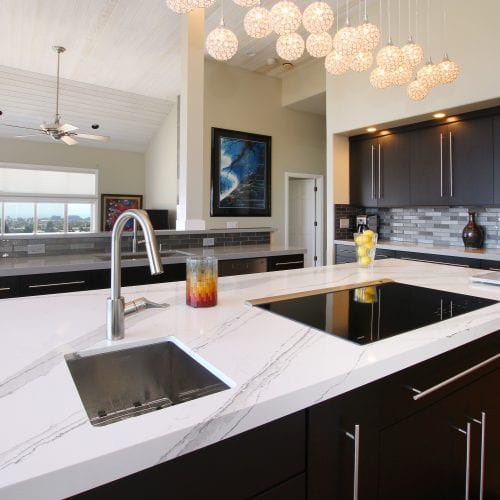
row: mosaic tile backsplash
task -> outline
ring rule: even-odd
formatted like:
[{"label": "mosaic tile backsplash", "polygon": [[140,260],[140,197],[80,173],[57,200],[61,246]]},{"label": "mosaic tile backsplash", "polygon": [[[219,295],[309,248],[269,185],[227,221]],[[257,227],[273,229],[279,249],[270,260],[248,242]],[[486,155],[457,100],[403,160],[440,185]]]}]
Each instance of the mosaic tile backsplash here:
[{"label": "mosaic tile backsplash", "polygon": [[[454,246],[463,246],[462,231],[468,220],[468,209],[464,207],[416,207],[412,208],[395,208],[361,209],[360,213],[377,213],[379,218],[379,238],[384,240]],[[482,207],[473,209],[476,213],[476,223],[483,228],[485,234],[484,247],[500,249],[500,207]],[[341,215],[347,213],[346,205],[335,205],[335,237],[340,239],[345,238],[352,238],[351,234],[342,237],[339,226]],[[355,224],[356,207],[352,207],[353,212],[351,226]],[[336,209],[341,206],[341,210]]]}]

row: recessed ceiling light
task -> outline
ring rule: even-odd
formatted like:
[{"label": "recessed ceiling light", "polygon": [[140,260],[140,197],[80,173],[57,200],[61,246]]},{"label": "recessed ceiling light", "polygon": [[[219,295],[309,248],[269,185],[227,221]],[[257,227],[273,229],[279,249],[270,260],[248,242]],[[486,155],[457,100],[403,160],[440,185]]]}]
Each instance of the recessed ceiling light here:
[{"label": "recessed ceiling light", "polygon": [[367,130],[367,132],[373,132],[377,131],[377,128],[375,127],[369,127],[365,130]]},{"label": "recessed ceiling light", "polygon": [[247,52],[244,54],[248,57],[253,57],[257,54],[254,52]]},{"label": "recessed ceiling light", "polygon": [[382,135],[386,135],[390,134],[390,131],[388,130],[384,130],[379,133]]},{"label": "recessed ceiling light", "polygon": [[437,112],[439,113],[434,113],[433,115],[434,117],[440,119],[438,118],[443,118],[447,115],[446,114],[442,112]]}]

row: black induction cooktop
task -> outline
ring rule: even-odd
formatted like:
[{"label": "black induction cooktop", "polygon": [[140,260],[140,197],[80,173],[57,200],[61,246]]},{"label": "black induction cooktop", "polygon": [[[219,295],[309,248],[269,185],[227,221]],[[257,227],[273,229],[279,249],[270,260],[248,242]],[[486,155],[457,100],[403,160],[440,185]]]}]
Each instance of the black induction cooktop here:
[{"label": "black induction cooktop", "polygon": [[497,303],[497,301],[472,296],[394,282],[288,299],[262,304],[258,306],[274,313],[359,344],[366,344],[448,319],[484,307]]}]

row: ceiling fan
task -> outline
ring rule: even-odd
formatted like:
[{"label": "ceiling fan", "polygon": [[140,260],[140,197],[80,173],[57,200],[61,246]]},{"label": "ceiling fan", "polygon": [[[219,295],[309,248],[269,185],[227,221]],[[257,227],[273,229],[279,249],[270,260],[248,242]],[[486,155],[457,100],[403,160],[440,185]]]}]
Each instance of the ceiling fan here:
[{"label": "ceiling fan", "polygon": [[[47,136],[57,141],[61,141],[68,145],[73,145],[78,144],[76,138],[101,141],[106,141],[110,140],[110,136],[105,136],[92,134],[78,133],[78,127],[68,124],[60,125],[61,117],[59,111],[60,61],[60,56],[66,49],[60,46],[52,46],[53,50],[57,53],[57,77],[56,100],[56,109],[54,123],[44,123],[40,125],[40,130],[36,128],[7,124],[1,124],[4,126],[29,130],[38,132],[28,135],[14,136],[17,138],[31,137],[43,135]],[[94,124],[92,128],[98,128]]]}]

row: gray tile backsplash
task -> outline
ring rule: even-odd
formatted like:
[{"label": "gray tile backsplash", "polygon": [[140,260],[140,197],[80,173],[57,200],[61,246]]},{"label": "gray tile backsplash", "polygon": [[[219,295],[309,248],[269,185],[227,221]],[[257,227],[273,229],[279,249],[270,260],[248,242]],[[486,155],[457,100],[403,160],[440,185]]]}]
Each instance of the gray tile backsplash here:
[{"label": "gray tile backsplash", "polygon": [[[366,213],[377,213],[379,218],[379,239],[402,242],[421,243],[452,246],[463,246],[462,231],[468,220],[468,209],[464,207],[415,207],[411,208],[389,208],[365,209]],[[473,209],[477,212],[476,223],[483,228],[485,234],[484,247],[498,249],[500,248],[500,207],[482,207]],[[336,204],[335,229],[336,238],[341,238],[337,229],[341,215],[337,215],[337,206]],[[343,204],[339,213],[344,215],[347,211]]]}]

